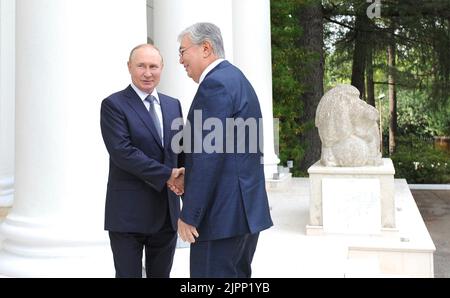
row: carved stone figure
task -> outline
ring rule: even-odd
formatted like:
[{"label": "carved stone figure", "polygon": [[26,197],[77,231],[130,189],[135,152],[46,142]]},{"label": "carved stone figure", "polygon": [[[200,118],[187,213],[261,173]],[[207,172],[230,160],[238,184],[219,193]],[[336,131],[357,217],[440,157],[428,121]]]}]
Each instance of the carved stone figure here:
[{"label": "carved stone figure", "polygon": [[359,98],[360,94],[359,90],[353,86],[349,85],[338,85],[324,95],[319,104],[317,109],[315,123],[318,128],[320,137],[322,142],[322,148],[321,161],[322,165],[330,167],[336,166],[341,167],[377,166],[382,164],[380,145],[380,138],[378,122],[378,111],[372,106],[368,104]]}]

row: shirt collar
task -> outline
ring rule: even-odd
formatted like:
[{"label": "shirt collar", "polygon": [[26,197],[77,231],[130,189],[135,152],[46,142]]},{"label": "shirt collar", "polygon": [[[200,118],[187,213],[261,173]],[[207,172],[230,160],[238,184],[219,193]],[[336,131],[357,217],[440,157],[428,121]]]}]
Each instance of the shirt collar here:
[{"label": "shirt collar", "polygon": [[[138,95],[143,102],[149,95],[148,93],[144,92],[137,87],[136,87],[134,83],[131,83],[131,86],[133,89]],[[158,93],[155,87],[153,91],[153,92],[150,94],[156,98],[156,103],[159,104],[160,102]]]},{"label": "shirt collar", "polygon": [[199,83],[200,84],[201,84],[208,74],[210,72],[217,66],[222,62],[226,60],[224,59],[217,59],[208,66],[203,72],[200,78]]}]

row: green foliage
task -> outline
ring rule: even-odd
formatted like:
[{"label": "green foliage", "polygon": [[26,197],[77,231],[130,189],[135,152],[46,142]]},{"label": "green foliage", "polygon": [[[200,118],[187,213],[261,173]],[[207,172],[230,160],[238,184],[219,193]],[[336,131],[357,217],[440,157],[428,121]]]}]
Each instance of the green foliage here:
[{"label": "green foliage", "polygon": [[[422,92],[402,91],[398,93],[397,119],[398,123],[398,134],[404,136],[409,135],[413,135],[420,137],[430,138],[436,136],[450,136],[450,104],[446,108],[438,109],[434,109],[427,100],[427,94]],[[383,131],[386,136],[388,133],[388,118],[389,116],[387,99],[383,101]]]},{"label": "green foliage", "polygon": [[396,41],[400,45],[399,52],[399,69],[404,85],[410,88],[419,88],[427,92],[429,104],[436,107],[440,107],[449,103],[450,95],[450,56],[448,52],[450,45],[450,1],[446,0],[396,0],[386,6],[385,13],[398,13],[398,17],[395,19],[399,26]]},{"label": "green foliage", "polygon": [[[388,44],[395,43],[397,51],[396,82],[397,90],[419,90],[426,95],[427,104],[434,109],[446,108],[450,101],[450,1],[446,0],[394,0],[390,1],[382,1],[381,12],[381,18],[372,19],[368,29],[359,33],[364,35],[369,47],[373,48],[374,58],[375,81],[385,84],[387,80],[386,49]],[[324,0],[323,4],[325,13],[327,17],[326,29],[327,61],[327,84],[328,88],[340,82],[350,81],[356,34],[356,19],[358,14],[365,13],[365,8],[369,5],[367,1],[353,0],[344,1],[340,0]],[[395,26],[395,35],[390,34],[389,27]],[[379,91],[384,86],[376,86]]]},{"label": "green foliage", "polygon": [[[449,183],[449,155],[433,148],[433,136],[450,136],[450,0],[393,0],[391,1],[382,1],[381,18],[374,18],[368,30],[362,31],[372,50],[375,88],[375,98],[385,94],[381,107],[376,99],[377,108],[383,110],[382,120],[384,135],[383,145],[388,146],[389,108],[387,75],[388,71],[386,51],[388,44],[396,44],[396,66],[394,70],[397,93],[397,129],[399,138],[397,140],[397,152],[392,157],[396,166],[397,177],[406,177],[409,183]],[[324,0],[324,6],[329,21],[326,25],[326,55],[326,90],[340,83],[349,83],[352,76],[352,64],[354,57],[356,19],[358,14],[357,5],[366,1],[351,0],[347,1]],[[395,34],[391,34],[390,28],[395,28]]]},{"label": "green foliage", "polygon": [[[326,55],[324,86],[325,84],[325,92],[340,84],[350,84],[351,80],[351,74],[352,68],[351,59],[345,53],[335,52],[334,54],[330,54]],[[339,65],[339,67],[336,66]]]},{"label": "green foliage", "polygon": [[396,178],[404,178],[411,184],[429,184],[450,183],[450,153],[435,149],[433,144],[424,139],[413,136],[405,136],[399,138],[399,146],[397,147],[397,151],[392,157],[396,171]]},{"label": "green foliage", "polygon": [[[367,34],[367,40],[373,52],[373,64],[375,87],[375,98],[385,93],[385,98],[382,102],[383,110],[383,126],[387,137],[389,114],[387,77],[388,71],[386,49],[388,44],[395,43],[397,52],[396,83],[398,98],[398,131],[400,136],[413,135],[422,138],[441,135],[450,135],[450,37],[450,0],[395,0],[382,2],[382,17],[373,20]],[[300,138],[312,123],[303,123],[304,109],[300,100],[309,87],[304,85],[308,76],[308,61],[315,59],[314,55],[298,47],[298,41],[303,32],[298,17],[303,6],[318,0],[271,0],[272,26],[274,113],[276,118],[280,118],[280,158],[283,164],[288,160],[294,160],[294,166],[298,167],[308,145],[300,143]],[[367,1],[353,0],[346,1],[334,0],[323,0],[324,13],[328,21],[325,25],[325,91],[340,83],[350,83],[352,75],[352,66],[355,42],[356,15],[369,5]],[[421,142],[407,143],[404,136],[398,142],[398,151],[394,157],[399,177],[406,177],[410,183],[433,183],[439,181],[448,181],[448,166],[443,167],[450,157]],[[391,35],[389,28],[395,23],[395,35]],[[299,168],[294,168],[294,174],[300,174]]]},{"label": "green foliage", "polygon": [[290,0],[282,0],[278,1],[271,1],[272,31],[273,83],[274,117],[280,119],[280,129],[279,152],[281,164],[286,165],[287,160],[294,160],[294,165],[293,174],[298,176],[299,172],[298,166],[304,155],[305,146],[300,141],[300,136],[303,132],[304,128],[300,122],[301,115],[303,114],[303,107],[299,99],[304,89],[297,78],[298,68],[297,70],[298,61],[302,61],[305,57],[304,52],[296,46],[297,40],[301,33],[301,29],[298,24],[298,19],[296,18],[298,6],[302,1]]}]

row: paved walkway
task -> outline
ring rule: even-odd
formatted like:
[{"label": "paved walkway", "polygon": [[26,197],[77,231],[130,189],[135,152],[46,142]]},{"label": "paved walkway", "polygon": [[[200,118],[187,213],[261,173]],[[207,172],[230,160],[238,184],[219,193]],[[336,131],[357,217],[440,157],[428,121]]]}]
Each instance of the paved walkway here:
[{"label": "paved walkway", "polygon": [[436,247],[436,251],[434,254],[434,270],[436,278],[450,278],[450,190],[412,190],[412,193],[424,221]]}]

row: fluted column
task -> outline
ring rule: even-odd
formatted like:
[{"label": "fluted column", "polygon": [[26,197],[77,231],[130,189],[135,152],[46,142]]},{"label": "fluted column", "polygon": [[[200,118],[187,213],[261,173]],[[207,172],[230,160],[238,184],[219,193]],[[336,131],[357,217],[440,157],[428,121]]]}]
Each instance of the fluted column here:
[{"label": "fluted column", "polygon": [[179,33],[187,27],[198,22],[211,22],[217,25],[221,29],[224,41],[226,57],[229,61],[233,62],[232,1],[226,0],[154,0],[154,41],[161,51],[165,59],[165,66],[159,89],[160,90],[180,99],[183,109],[184,115],[186,116],[198,86],[187,75],[182,65],[179,64],[179,58],[178,54],[179,44],[177,40]]},{"label": "fluted column", "polygon": [[15,66],[14,60],[15,54],[15,0],[0,0],[0,145],[0,209],[5,209],[0,214],[4,212],[12,206],[14,193],[14,113],[15,91],[15,76],[14,72]]},{"label": "fluted column", "polygon": [[137,44],[146,42],[146,0],[76,0],[16,0],[16,129],[15,200],[13,208],[0,229],[1,237],[5,239],[0,254],[0,275],[20,277],[69,277],[114,276],[113,261],[106,233],[103,228],[108,158],[101,136],[100,127],[100,103],[107,95],[126,87],[130,80],[126,65],[130,49]]},{"label": "fluted column", "polygon": [[272,97],[272,62],[271,47],[270,0],[233,0],[233,26],[234,62],[244,73],[252,84],[258,96],[262,110],[264,127],[264,159],[266,179],[271,179],[277,171],[277,166],[280,162],[275,153],[274,146],[273,98]]}]

